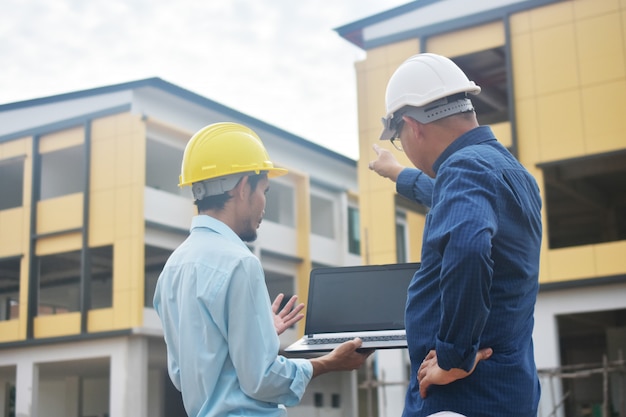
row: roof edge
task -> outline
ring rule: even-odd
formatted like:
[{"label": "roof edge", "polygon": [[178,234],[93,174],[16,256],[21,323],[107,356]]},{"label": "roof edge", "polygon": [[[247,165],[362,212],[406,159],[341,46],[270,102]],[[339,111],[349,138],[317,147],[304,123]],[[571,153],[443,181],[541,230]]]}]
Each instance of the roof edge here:
[{"label": "roof edge", "polygon": [[222,104],[189,90],[164,80],[158,76],[144,79],[71,92],[0,105],[0,112],[23,109],[27,107],[58,103],[63,101],[127,90],[133,90],[148,87],[152,87],[181,98],[205,108],[210,108],[226,115],[231,118],[240,120],[255,127],[263,129],[279,136],[287,138],[301,145],[346,164],[356,166],[356,160],[313,142],[249,115]]}]

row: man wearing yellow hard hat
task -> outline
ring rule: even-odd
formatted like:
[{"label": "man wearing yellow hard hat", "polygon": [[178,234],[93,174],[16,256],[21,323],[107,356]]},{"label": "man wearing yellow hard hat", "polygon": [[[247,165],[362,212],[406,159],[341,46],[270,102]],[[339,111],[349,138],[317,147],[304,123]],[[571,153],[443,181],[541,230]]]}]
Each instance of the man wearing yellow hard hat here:
[{"label": "man wearing yellow hard hat", "polygon": [[327,355],[312,359],[288,359],[279,355],[279,334],[302,318],[301,305],[295,307],[294,296],[279,313],[280,296],[272,305],[269,299],[261,263],[243,242],[255,240],[264,212],[270,178],[286,174],[287,170],[273,166],[260,138],[250,129],[237,123],[216,123],[203,128],[192,137],[185,148],[179,186],[191,186],[198,214],[193,218],[189,237],[172,253],[159,277],[154,297],[154,306],[162,322],[167,350],[169,375],[174,385],[181,391],[185,408],[189,416],[286,416],[285,406],[298,405],[311,378],[327,372],[358,369],[364,362],[369,354],[356,351],[362,343],[357,339],[345,343]]}]

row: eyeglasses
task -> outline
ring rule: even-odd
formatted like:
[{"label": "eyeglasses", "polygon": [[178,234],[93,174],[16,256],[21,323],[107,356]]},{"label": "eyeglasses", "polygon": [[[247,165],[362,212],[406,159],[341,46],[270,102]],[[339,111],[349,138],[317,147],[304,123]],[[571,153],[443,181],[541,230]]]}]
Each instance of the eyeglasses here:
[{"label": "eyeglasses", "polygon": [[400,139],[400,135],[404,124],[404,122],[402,119],[397,125],[395,129],[395,135],[394,137],[390,139],[391,144],[393,145],[395,149],[401,152],[404,152]]}]

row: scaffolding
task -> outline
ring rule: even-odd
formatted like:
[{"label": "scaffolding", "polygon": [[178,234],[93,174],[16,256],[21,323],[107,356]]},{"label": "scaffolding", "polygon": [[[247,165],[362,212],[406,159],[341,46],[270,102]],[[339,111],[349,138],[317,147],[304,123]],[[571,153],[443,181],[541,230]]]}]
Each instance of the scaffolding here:
[{"label": "scaffolding", "polygon": [[566,380],[578,380],[598,375],[602,376],[602,404],[591,405],[574,416],[607,417],[626,417],[626,363],[620,351],[618,360],[609,361],[607,355],[603,355],[603,363],[595,363],[570,365],[546,369],[539,369],[538,374],[542,383],[542,396],[550,395],[552,410],[544,417],[566,416],[566,402],[575,400],[571,389],[567,390],[563,389]]},{"label": "scaffolding", "polygon": [[[552,368],[539,369],[538,373],[542,387],[542,396],[549,395],[552,408],[547,415],[540,415],[540,417],[626,417],[626,363],[620,350],[618,359],[610,362],[605,354],[602,363],[593,363],[570,365]],[[567,401],[575,401],[574,395],[571,390],[563,391],[564,381],[588,378],[600,374],[602,378],[602,403],[595,407],[591,406],[580,414],[568,415],[565,408]],[[407,386],[409,381],[386,381],[384,374],[376,378],[373,371],[373,361],[369,358],[365,367],[365,377],[360,383],[358,388],[365,392],[365,413],[361,409],[358,415],[366,417],[376,417],[379,413],[375,404],[375,398],[381,387],[402,385]],[[384,404],[387,400],[381,397],[380,401]],[[612,387],[614,394],[610,395]]]}]

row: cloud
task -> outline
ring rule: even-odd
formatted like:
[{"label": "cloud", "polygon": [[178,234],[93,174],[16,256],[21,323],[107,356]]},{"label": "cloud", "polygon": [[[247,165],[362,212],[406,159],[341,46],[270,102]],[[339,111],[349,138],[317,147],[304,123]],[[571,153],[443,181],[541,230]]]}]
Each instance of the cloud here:
[{"label": "cloud", "polygon": [[29,0],[3,0],[0,4],[0,54],[4,59],[0,71],[0,104],[157,76],[353,158],[358,156],[354,62],[363,58],[365,53],[338,36],[332,29],[405,2],[386,0],[350,0],[327,2],[316,0],[232,0],[214,1],[180,0],[176,2],[161,0]]}]

